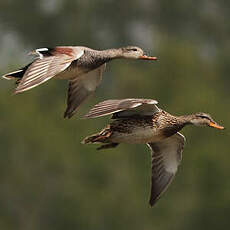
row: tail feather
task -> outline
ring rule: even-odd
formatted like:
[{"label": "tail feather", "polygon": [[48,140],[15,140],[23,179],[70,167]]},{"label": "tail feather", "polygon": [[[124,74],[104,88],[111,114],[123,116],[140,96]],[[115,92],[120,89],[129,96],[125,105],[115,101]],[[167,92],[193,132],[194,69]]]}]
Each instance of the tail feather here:
[{"label": "tail feather", "polygon": [[24,71],[23,70],[19,70],[17,71],[16,71],[6,74],[2,76],[3,78],[8,80],[22,78],[23,74],[24,76]]},{"label": "tail feather", "polygon": [[83,140],[81,143],[84,144],[88,144],[97,142],[94,140],[98,138],[98,137],[97,133],[96,135],[92,135],[85,138]]},{"label": "tail feather", "polygon": [[113,148],[117,147],[119,144],[120,143],[108,143],[110,144],[105,144],[100,146],[100,147],[97,148],[97,150],[102,150],[106,149]]},{"label": "tail feather", "polygon": [[108,143],[108,138],[111,136],[112,132],[110,130],[109,126],[107,127],[100,132],[89,136],[84,139],[83,138],[82,144],[98,143]]},{"label": "tail feather", "polygon": [[3,78],[8,80],[17,79],[17,84],[18,84],[24,75],[24,74],[28,68],[32,63],[29,64],[21,69],[19,69],[19,70],[8,73],[2,76]]},{"label": "tail feather", "polygon": [[120,144],[118,143],[111,142],[110,138],[112,134],[112,131],[110,129],[110,125],[107,126],[107,127],[100,132],[87,137],[80,143],[85,144],[98,143],[102,143],[104,144],[97,148],[97,150],[101,150],[110,148],[114,148],[118,146]]}]

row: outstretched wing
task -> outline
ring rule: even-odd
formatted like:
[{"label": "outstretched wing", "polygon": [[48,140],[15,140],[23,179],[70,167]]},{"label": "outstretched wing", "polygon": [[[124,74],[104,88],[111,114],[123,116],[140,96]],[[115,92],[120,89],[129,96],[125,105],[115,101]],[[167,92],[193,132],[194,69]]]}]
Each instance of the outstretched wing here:
[{"label": "outstretched wing", "polygon": [[185,142],[185,138],[181,133],[177,133],[172,136],[167,138],[160,142],[154,143],[149,143],[147,144],[151,150],[152,154],[152,170],[151,189],[151,193],[149,202],[152,207],[156,202],[166,190],[172,181],[177,171],[178,166],[182,158],[182,153],[184,146]]},{"label": "outstretched wing", "polygon": [[106,64],[103,64],[103,65],[96,69],[80,76],[70,80],[69,85],[67,103],[67,108],[65,112],[64,117],[71,118],[74,114],[83,101],[84,101],[95,91],[97,87],[100,83],[102,78],[102,74],[105,69]]},{"label": "outstretched wing", "polygon": [[100,103],[94,106],[84,117],[85,118],[93,118],[113,114],[113,118],[118,118],[136,116],[150,116],[154,114],[156,112],[161,110],[155,105],[158,103],[156,100],[148,99],[139,99],[129,98],[131,99],[113,100],[107,100]]},{"label": "outstretched wing", "polygon": [[75,47],[57,47],[52,49],[44,48],[35,50],[34,54],[35,53],[40,56],[31,64],[27,68],[14,93],[20,93],[35,87],[43,83],[66,69],[72,62],[72,61],[76,60],[81,57],[84,53],[83,49]]}]

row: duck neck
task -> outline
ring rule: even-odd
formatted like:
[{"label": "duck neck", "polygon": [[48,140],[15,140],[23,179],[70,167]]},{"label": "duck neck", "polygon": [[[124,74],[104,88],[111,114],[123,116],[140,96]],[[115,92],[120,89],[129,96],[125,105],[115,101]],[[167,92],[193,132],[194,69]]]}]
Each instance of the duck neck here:
[{"label": "duck neck", "polygon": [[163,132],[164,135],[168,137],[172,135],[173,135],[181,130],[187,123],[187,121],[185,117],[183,116],[174,116],[164,111],[160,114],[164,115],[158,118],[158,123],[160,124],[160,128]]},{"label": "duck neck", "polygon": [[119,47],[119,49],[110,49],[99,51],[98,52],[98,56],[99,56],[106,61],[106,62],[111,60],[114,59],[118,58],[122,58],[122,51]]},{"label": "duck neck", "polygon": [[194,119],[194,115],[192,114],[190,115],[186,115],[178,116],[178,121],[179,119],[181,124],[182,122],[184,126],[187,125],[193,124],[191,122],[192,119]]}]

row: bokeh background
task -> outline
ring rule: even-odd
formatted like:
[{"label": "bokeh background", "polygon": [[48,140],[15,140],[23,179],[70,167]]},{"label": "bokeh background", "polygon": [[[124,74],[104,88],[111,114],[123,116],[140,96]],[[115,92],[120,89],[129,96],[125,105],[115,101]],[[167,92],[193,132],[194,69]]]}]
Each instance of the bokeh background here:
[{"label": "bokeh background", "polygon": [[[230,225],[230,157],[229,153],[230,101],[230,57],[230,2],[221,0],[184,0],[160,0],[83,0],[19,0],[0,0],[0,75],[10,72],[28,63],[32,59],[26,54],[31,50],[42,47],[52,47],[58,45],[83,45],[97,49],[135,45],[142,47],[149,54],[158,56],[159,62],[148,62],[129,60],[117,60],[108,64],[103,80],[94,97],[82,106],[78,114],[69,120],[63,120],[63,113],[65,108],[67,81],[50,81],[32,90],[13,97],[14,81],[0,80],[0,106],[1,110],[0,133],[0,229],[9,230],[49,230],[54,229],[105,230],[130,229],[134,230],[213,229],[228,229]],[[84,137],[101,129],[109,121],[108,117],[81,121],[80,116],[87,112],[92,105],[106,99],[128,97],[153,98],[159,101],[159,106],[171,113],[179,115],[202,111],[210,114],[228,129],[221,131],[208,128],[186,127],[182,132],[188,139],[183,155],[183,161],[173,182],[166,193],[152,209],[148,204],[151,168],[150,153],[145,145],[121,145],[115,149],[97,152],[94,145],[85,147],[79,143]]]}]

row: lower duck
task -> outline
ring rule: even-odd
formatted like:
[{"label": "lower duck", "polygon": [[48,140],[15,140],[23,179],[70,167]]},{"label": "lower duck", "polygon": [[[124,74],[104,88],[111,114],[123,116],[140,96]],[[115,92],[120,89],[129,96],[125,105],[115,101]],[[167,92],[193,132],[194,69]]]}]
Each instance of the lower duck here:
[{"label": "lower duck", "polygon": [[150,99],[131,99],[113,100],[104,101],[94,106],[83,118],[94,118],[112,114],[113,121],[100,132],[85,138],[82,142],[83,144],[98,143],[104,144],[98,148],[98,150],[117,147],[120,143],[139,144],[147,144],[151,151],[152,157],[152,169],[151,190],[149,203],[152,207],[166,190],[172,181],[177,171],[178,166],[182,158],[182,153],[185,142],[185,137],[179,132],[185,125],[206,126],[222,130],[224,127],[219,125],[213,120],[209,114],[199,112],[195,114],[179,116],[174,116],[157,107],[157,101]]}]

